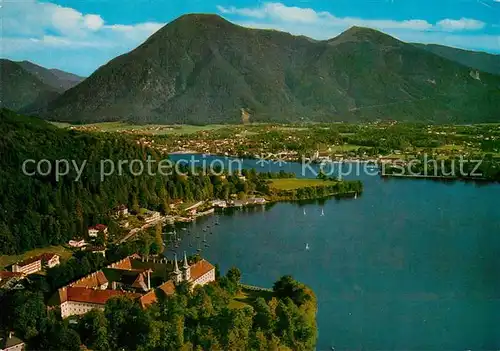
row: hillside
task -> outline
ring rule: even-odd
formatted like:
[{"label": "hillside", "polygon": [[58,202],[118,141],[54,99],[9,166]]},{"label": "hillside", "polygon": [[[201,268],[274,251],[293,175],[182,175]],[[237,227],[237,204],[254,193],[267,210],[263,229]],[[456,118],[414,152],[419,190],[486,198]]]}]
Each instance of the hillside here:
[{"label": "hillside", "polygon": [[17,63],[27,71],[31,73],[41,80],[44,83],[52,87],[58,91],[62,92],[74,86],[83,80],[85,78],[80,76],[70,73],[56,69],[48,69],[30,62],[28,61],[22,61]]},{"label": "hillside", "polygon": [[500,55],[495,55],[483,52],[469,51],[440,45],[428,44],[413,44],[416,46],[448,59],[478,70],[498,75],[500,75]]},{"label": "hillside", "polygon": [[235,25],[215,15],[187,15],[179,18],[158,31],[136,49],[109,62],[76,87],[69,90],[49,105],[48,110],[39,112],[49,119],[72,122],[89,122],[127,120],[135,122],[178,123],[204,124],[209,123],[236,123],[241,121],[242,109],[250,113],[250,121],[294,121],[299,120],[322,121],[345,120],[349,121],[370,120],[381,118],[433,122],[484,122],[497,120],[500,109],[500,77],[481,72],[476,77],[469,68],[395,39],[376,30],[354,27],[337,37],[326,41],[317,41],[276,31],[249,29]]},{"label": "hillside", "polygon": [[51,101],[61,93],[79,83],[84,78],[69,73],[58,70],[50,70],[27,61],[17,62],[5,59],[0,59],[0,69],[1,73],[0,78],[1,88],[0,86],[1,107],[7,108],[18,111],[24,110],[28,111],[38,109],[46,105],[48,101]]}]

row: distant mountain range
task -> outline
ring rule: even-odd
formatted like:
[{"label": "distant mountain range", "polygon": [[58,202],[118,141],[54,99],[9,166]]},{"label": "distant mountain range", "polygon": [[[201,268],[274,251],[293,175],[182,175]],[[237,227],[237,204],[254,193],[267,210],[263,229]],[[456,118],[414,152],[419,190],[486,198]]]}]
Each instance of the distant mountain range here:
[{"label": "distant mountain range", "polygon": [[216,15],[185,15],[163,27],[137,48],[108,62],[81,83],[65,92],[45,106],[41,105],[32,111],[48,119],[72,122],[92,122],[126,120],[139,123],[239,123],[243,116],[251,121],[363,121],[386,119],[443,123],[500,121],[500,76],[495,74],[495,55],[479,54],[472,60],[473,53],[447,48],[438,50],[433,46],[424,46],[405,43],[383,33],[370,29],[355,27],[330,40],[320,41],[271,30],[250,29],[235,25]]},{"label": "distant mountain range", "polygon": [[63,92],[81,82],[84,78],[70,73],[55,69],[48,69],[27,61],[16,62],[5,59],[0,59],[1,84],[0,89],[0,106],[18,111],[29,110],[36,110],[42,108],[50,101],[57,97]]},{"label": "distant mountain range", "polygon": [[469,51],[440,45],[428,44],[413,44],[418,47],[429,51],[450,60],[455,61],[469,67],[485,72],[500,75],[500,55],[495,55],[483,52]]}]

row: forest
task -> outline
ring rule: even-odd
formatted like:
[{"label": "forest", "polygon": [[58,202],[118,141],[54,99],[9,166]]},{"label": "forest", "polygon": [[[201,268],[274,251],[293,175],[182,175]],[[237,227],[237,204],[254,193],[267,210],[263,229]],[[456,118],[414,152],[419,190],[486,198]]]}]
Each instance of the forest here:
[{"label": "forest", "polygon": [[[158,161],[168,156],[158,150],[138,143],[130,136],[113,133],[88,133],[72,130],[63,130],[36,118],[19,115],[3,108],[0,113],[0,129],[5,132],[0,135],[0,192],[0,254],[20,253],[33,248],[62,244],[75,237],[85,237],[88,227],[98,223],[109,224],[110,211],[118,205],[126,204],[132,212],[138,212],[142,207],[168,214],[171,201],[179,199],[186,201],[205,200],[217,198],[226,199],[233,195],[243,197],[249,194],[272,195],[268,178],[289,178],[294,176],[283,172],[274,174],[260,174],[253,170],[242,170],[240,174],[228,174],[224,176],[189,170],[187,166],[183,171],[188,175],[174,174],[165,176],[159,173],[151,175],[146,172],[138,175],[130,172],[115,172],[101,180],[100,173],[101,159],[110,160],[116,163],[121,160],[145,160],[149,157]],[[22,165],[26,159],[46,160],[53,165],[59,160],[70,160],[79,165],[86,161],[86,165],[80,175],[73,167],[65,177],[58,177],[54,168],[46,176],[38,172],[32,176],[23,174]],[[35,163],[31,163],[26,167],[27,173],[37,171]],[[298,198],[311,198],[316,192],[306,192]]]}]

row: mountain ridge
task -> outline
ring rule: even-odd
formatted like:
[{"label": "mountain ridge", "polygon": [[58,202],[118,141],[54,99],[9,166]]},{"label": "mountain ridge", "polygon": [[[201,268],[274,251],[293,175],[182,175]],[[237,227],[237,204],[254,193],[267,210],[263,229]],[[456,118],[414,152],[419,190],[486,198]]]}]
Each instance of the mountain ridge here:
[{"label": "mountain ridge", "polygon": [[73,74],[59,70],[54,69],[50,70],[29,61],[14,61],[6,59],[0,59],[0,81],[1,85],[0,90],[0,107],[3,107],[18,111],[31,111],[40,109],[45,107],[48,102],[53,100],[63,92],[79,83],[84,78]]},{"label": "mountain ridge", "polygon": [[424,44],[414,43],[412,44],[440,56],[462,64],[469,67],[485,72],[497,75],[500,75],[500,54],[495,54],[479,51],[474,51],[434,44]]},{"label": "mountain ridge", "polygon": [[242,110],[249,112],[252,121],[358,121],[385,118],[443,123],[495,121],[500,110],[500,77],[481,72],[473,76],[470,68],[404,42],[376,30],[354,27],[334,38],[323,41],[312,41],[307,38],[273,30],[250,29],[236,25],[216,15],[197,14],[182,16],[163,27],[132,51],[117,57],[101,67],[82,83],[64,93],[40,113],[46,118],[71,122],[91,122],[125,120],[141,123],[185,123],[196,124],[240,122]]}]

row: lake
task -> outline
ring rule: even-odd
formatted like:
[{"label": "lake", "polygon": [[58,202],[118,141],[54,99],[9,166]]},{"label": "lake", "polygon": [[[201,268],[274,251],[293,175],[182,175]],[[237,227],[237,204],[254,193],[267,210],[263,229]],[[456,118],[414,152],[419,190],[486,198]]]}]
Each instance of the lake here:
[{"label": "lake", "polygon": [[[178,250],[179,254],[184,250],[194,254],[199,244],[203,249],[202,255],[211,262],[219,264],[222,272],[235,265],[242,271],[242,283],[270,287],[280,276],[288,274],[312,287],[318,298],[318,350],[344,349],[401,350],[484,350],[500,349],[500,207],[500,184],[478,185],[474,183],[403,179],[388,179],[361,174],[346,177],[364,181],[364,193],[356,199],[335,200],[307,203],[281,203],[259,208],[228,211],[227,215],[219,215],[220,225],[212,227],[213,233],[201,231],[206,225],[215,222],[213,217],[204,218],[190,225],[191,235],[181,231],[184,238]],[[302,172],[299,163],[261,165],[252,160],[244,160],[244,166],[264,170]],[[206,249],[200,242],[205,234],[209,245]],[[172,155],[173,160],[185,159],[187,155]],[[310,172],[299,176],[312,176]]]}]

